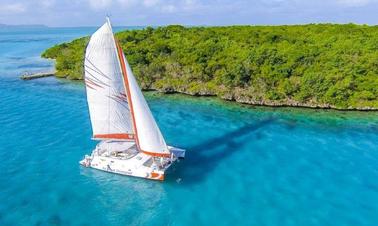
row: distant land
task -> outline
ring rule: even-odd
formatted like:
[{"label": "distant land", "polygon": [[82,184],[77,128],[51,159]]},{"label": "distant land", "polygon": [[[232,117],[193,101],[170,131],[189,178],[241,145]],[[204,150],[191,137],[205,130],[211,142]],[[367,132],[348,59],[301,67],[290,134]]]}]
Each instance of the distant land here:
[{"label": "distant land", "polygon": [[[311,24],[307,25],[271,26],[186,27],[176,25],[172,26],[118,32],[116,35],[142,88],[146,90],[155,90],[167,93],[182,93],[199,96],[217,96],[223,99],[254,105],[277,106],[293,106],[317,108],[329,108],[343,110],[378,110],[378,26],[347,24]],[[60,44],[46,50],[41,57],[56,59],[56,76],[69,79],[83,80],[83,65],[85,46],[90,38],[84,37],[68,43]]]},{"label": "distant land", "polygon": [[16,25],[2,24],[0,22],[0,29],[3,28],[44,28],[48,27],[48,26],[41,24],[29,24],[31,25],[21,24]]}]

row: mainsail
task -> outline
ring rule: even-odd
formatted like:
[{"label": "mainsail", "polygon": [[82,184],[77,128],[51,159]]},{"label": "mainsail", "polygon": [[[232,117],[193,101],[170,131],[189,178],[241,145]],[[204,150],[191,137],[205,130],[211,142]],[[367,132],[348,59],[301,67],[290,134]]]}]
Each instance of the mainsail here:
[{"label": "mainsail", "polygon": [[93,132],[94,139],[133,139],[134,135],[126,93],[123,84],[122,73],[118,57],[114,38],[111,26],[109,21],[108,21],[92,35],[86,49],[84,66],[85,72],[85,79],[87,98],[92,126]]},{"label": "mainsail", "polygon": [[134,139],[137,145],[138,150],[153,156],[169,157],[170,153],[165,141],[157,124],[140,89],[122,50],[115,41],[109,19],[100,29],[93,34],[87,47],[85,59],[85,80],[87,88],[87,96],[90,113],[94,136],[94,138],[107,139]]}]

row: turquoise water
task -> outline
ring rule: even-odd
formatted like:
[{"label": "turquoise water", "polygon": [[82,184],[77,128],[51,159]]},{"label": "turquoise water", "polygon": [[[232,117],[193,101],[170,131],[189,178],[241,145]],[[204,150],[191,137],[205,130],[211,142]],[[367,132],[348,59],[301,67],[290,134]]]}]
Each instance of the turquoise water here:
[{"label": "turquoise water", "polygon": [[28,81],[20,81],[17,76],[24,71],[42,71],[51,69],[52,62],[38,58],[41,51],[51,45],[93,32],[94,28],[65,28],[67,29],[14,30],[0,31],[0,213],[0,225],[215,225],[304,225],[308,226],[341,225],[378,225],[378,113],[324,111],[282,108],[257,108],[224,102],[210,98],[194,98],[178,95],[147,94],[149,102],[168,143],[187,149],[187,158],[174,166],[164,183],[110,174],[80,167],[78,161],[95,146],[95,142],[90,140],[91,132],[85,97],[84,88],[81,84],[51,78]]}]

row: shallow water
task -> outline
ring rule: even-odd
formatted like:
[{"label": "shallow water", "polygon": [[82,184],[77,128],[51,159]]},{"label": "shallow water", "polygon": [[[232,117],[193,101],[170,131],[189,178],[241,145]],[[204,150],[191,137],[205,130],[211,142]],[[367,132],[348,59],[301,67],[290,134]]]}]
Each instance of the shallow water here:
[{"label": "shallow water", "polygon": [[302,109],[253,107],[225,102],[211,98],[195,98],[179,95],[146,94],[154,114],[168,143],[187,149],[187,158],[174,166],[163,183],[110,174],[80,167],[78,161],[95,146],[95,142],[90,140],[91,132],[83,84],[53,78],[25,81],[18,80],[18,75],[24,71],[42,71],[51,69],[52,62],[38,58],[43,49],[57,43],[91,33],[94,28],[67,28],[62,29],[31,29],[0,31],[0,225],[214,225],[322,225],[378,225],[378,113],[325,111]]}]

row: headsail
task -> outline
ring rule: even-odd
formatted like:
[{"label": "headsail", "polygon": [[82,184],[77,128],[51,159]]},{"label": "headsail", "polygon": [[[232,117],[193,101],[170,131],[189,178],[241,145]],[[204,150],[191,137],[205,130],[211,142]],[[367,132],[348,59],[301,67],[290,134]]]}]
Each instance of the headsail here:
[{"label": "headsail", "polygon": [[127,95],[125,91],[120,64],[117,52],[115,41],[109,20],[92,35],[86,49],[84,66],[85,72],[85,81],[87,94],[87,98],[92,126],[94,139],[134,139],[134,135]]},{"label": "headsail", "polygon": [[121,48],[118,46],[118,53],[120,58],[121,66],[128,91],[130,98],[130,105],[132,109],[132,118],[135,125],[134,128],[136,136],[136,140],[139,147],[140,151],[154,156],[169,157],[170,155],[168,148],[159,128],[154,118],[142,93]]}]

